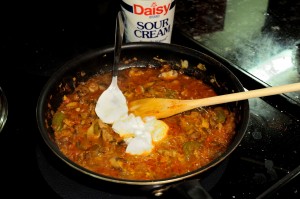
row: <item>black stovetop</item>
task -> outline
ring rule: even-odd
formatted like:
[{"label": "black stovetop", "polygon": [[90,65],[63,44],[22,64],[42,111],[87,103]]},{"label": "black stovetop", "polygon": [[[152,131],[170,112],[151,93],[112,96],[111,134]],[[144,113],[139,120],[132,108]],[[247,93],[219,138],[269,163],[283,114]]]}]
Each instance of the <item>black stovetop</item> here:
[{"label": "black stovetop", "polygon": [[[1,195],[8,195],[12,198],[21,195],[25,197],[62,198],[150,198],[140,193],[124,193],[90,179],[86,179],[63,163],[49,151],[41,137],[37,125],[35,111],[38,98],[42,88],[53,72],[65,62],[83,53],[109,45],[113,45],[115,16],[119,4],[119,0],[109,1],[101,1],[80,3],[72,2],[72,4],[47,2],[31,3],[27,2],[14,4],[7,3],[3,5],[2,20],[1,54],[0,85],[8,99],[8,119],[0,135],[1,177]],[[287,1],[224,1],[220,0],[198,1],[177,1],[175,18],[176,23],[172,38],[172,43],[184,45],[209,54],[222,62],[230,63],[231,69],[241,81],[246,89],[252,89],[299,81],[299,19],[299,3]],[[220,165],[222,173],[208,185],[208,191],[214,199],[223,198],[299,198],[300,180],[300,160],[299,156],[300,150],[300,118],[297,114],[299,109],[299,92],[289,94],[250,100],[250,122],[245,137],[235,151]],[[278,60],[285,60],[279,68],[273,61]]]}]

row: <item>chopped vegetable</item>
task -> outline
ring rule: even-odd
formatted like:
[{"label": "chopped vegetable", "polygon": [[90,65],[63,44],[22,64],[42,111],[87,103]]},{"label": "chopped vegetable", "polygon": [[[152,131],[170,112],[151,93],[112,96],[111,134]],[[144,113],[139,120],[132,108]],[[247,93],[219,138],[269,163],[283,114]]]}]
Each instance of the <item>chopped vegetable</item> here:
[{"label": "chopped vegetable", "polygon": [[220,107],[216,107],[214,110],[216,114],[216,118],[217,116],[216,121],[219,123],[224,123],[226,119],[226,116],[224,110]]},{"label": "chopped vegetable", "polygon": [[191,159],[195,150],[199,150],[202,145],[202,143],[198,141],[187,141],[189,142],[185,142],[183,145],[183,149],[186,159],[189,160]]},{"label": "chopped vegetable", "polygon": [[60,131],[62,129],[63,125],[63,121],[65,117],[65,114],[61,112],[56,112],[53,117],[52,122],[52,128],[56,131]]}]

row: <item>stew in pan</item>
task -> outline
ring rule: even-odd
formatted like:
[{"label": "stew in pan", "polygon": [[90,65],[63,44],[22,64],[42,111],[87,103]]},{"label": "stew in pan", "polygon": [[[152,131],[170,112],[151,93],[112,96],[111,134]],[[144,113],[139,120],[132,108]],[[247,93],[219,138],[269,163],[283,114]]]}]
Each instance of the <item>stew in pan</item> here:
[{"label": "stew in pan", "polygon": [[[104,123],[96,116],[95,109],[97,100],[101,94],[111,83],[111,73],[95,74],[86,81],[79,84],[72,93],[63,96],[62,102],[53,116],[52,125],[55,135],[55,141],[64,155],[79,165],[99,174],[117,178],[133,180],[155,180],[179,176],[202,167],[206,165],[226,151],[227,147],[235,133],[235,114],[223,105],[199,108],[160,120],[162,126],[154,126],[151,130],[152,137],[150,150],[137,154],[130,153],[127,148],[129,140],[134,138],[131,133],[121,134],[115,131],[111,124]],[[128,102],[138,99],[150,97],[185,99],[195,99],[209,97],[217,95],[215,91],[201,80],[187,75],[180,70],[174,70],[166,64],[159,67],[134,67],[121,70],[118,75],[118,84]],[[200,70],[205,70],[205,65],[199,65]],[[139,118],[145,123],[149,118]]]}]

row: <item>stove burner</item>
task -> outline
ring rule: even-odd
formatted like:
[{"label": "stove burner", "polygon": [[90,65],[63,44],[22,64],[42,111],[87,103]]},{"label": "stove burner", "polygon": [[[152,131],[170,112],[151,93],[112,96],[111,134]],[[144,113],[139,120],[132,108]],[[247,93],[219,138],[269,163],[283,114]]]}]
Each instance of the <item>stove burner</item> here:
[{"label": "stove burner", "polygon": [[[139,189],[126,189],[126,187],[123,189],[116,183],[105,182],[95,178],[88,176],[76,171],[66,164],[47,149],[45,146],[41,145],[42,146],[37,146],[36,151],[38,166],[43,177],[51,188],[60,196],[63,198],[70,198],[79,199],[86,198],[93,199],[91,198],[130,199],[148,199],[154,196],[148,192],[142,191],[138,191]],[[204,173],[199,177],[202,187],[208,192],[215,186],[222,176],[226,168],[228,162],[228,158],[217,165]],[[169,198],[176,197],[176,193],[171,190],[164,193],[160,198]]]}]

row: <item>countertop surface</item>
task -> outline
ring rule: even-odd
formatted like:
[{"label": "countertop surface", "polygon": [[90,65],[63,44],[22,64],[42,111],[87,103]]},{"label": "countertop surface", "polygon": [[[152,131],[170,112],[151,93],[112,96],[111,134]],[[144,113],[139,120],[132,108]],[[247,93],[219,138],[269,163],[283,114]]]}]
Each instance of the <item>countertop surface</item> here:
[{"label": "countertop surface", "polygon": [[[86,52],[113,45],[114,38],[115,16],[119,7],[119,1],[105,1],[57,3],[52,1],[34,2],[7,2],[2,5],[1,20],[1,54],[0,85],[8,100],[8,118],[0,135],[1,177],[1,195],[31,197],[60,198],[149,198],[135,193],[124,195],[112,191],[104,186],[100,188],[90,185],[95,181],[83,182],[81,176],[60,162],[49,150],[43,141],[37,126],[36,113],[37,100],[42,89],[53,73],[67,61]],[[246,89],[252,89],[289,83],[299,82],[299,64],[300,10],[298,1],[237,0],[181,1],[177,0],[174,31],[171,43],[187,46],[206,53],[223,62],[229,63],[231,69],[241,81]],[[209,192],[213,198],[299,198],[300,181],[298,176],[300,161],[299,135],[300,121],[297,115],[299,104],[299,92],[294,92],[283,96],[271,98],[250,100],[251,120],[245,138],[225,163],[225,172],[220,176],[217,183]]]}]

